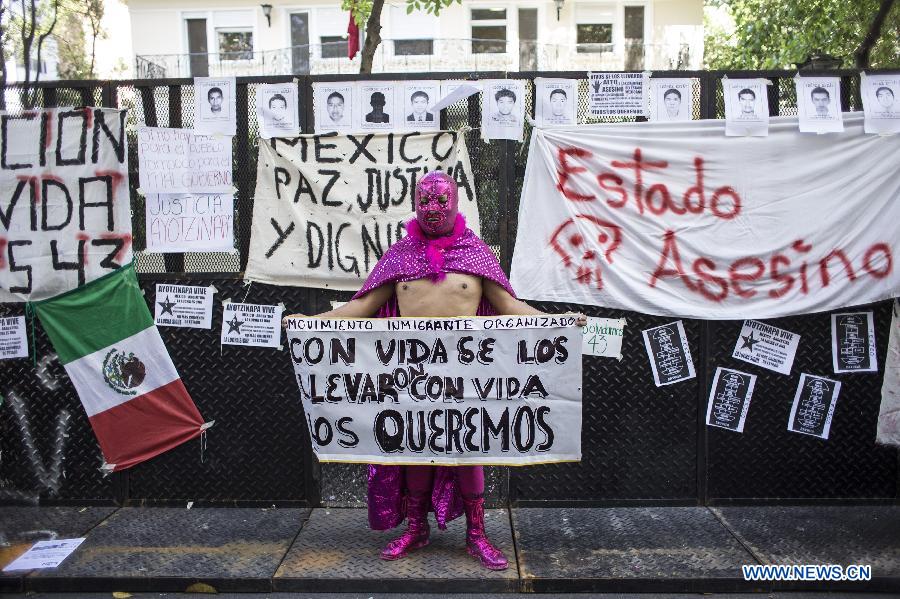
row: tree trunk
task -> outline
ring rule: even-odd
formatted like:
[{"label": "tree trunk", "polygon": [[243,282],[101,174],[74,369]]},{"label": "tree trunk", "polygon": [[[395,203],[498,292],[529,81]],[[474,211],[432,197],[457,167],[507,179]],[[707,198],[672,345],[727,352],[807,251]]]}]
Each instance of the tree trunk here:
[{"label": "tree trunk", "polygon": [[370,74],[372,71],[372,66],[375,52],[381,41],[380,33],[381,29],[380,21],[384,0],[374,0],[371,12],[366,25],[366,36],[361,55],[360,74]]},{"label": "tree trunk", "polygon": [[881,0],[881,4],[877,13],[874,18],[866,35],[855,53],[855,66],[859,69],[864,69],[870,67],[870,57],[871,51],[880,36],[883,25],[889,12],[894,4],[894,0]]},{"label": "tree trunk", "polygon": [[6,12],[6,8],[4,3],[0,0],[0,110],[6,110],[5,94],[7,81],[6,60],[3,44],[5,37],[8,33],[8,27],[4,24],[3,19]]},{"label": "tree trunk", "polygon": [[[56,25],[58,19],[59,5],[59,0],[55,0],[53,4],[53,20],[47,30],[38,36],[37,48],[36,52],[37,66],[36,74],[34,80],[35,83],[39,82],[40,78],[41,64],[41,55],[42,47],[46,38],[50,36]],[[32,91],[33,96],[30,104],[32,107],[36,105],[38,91],[38,87],[35,85]]]}]

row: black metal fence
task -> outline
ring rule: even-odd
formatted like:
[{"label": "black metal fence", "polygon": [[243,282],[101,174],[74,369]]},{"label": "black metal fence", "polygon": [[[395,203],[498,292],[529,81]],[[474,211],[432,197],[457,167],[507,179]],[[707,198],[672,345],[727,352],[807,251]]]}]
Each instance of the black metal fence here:
[{"label": "black metal fence", "polygon": [[[698,377],[671,387],[654,387],[639,331],[672,319],[587,306],[539,304],[549,311],[579,310],[594,316],[628,318],[622,362],[586,358],[584,368],[583,460],[579,463],[516,468],[488,468],[489,493],[493,502],[552,502],[704,504],[768,502],[900,502],[900,451],[874,444],[883,373],[839,377],[843,384],[828,441],[787,432],[787,421],[798,376],[786,378],[730,358],[741,322],[684,320]],[[290,366],[272,349],[219,346],[220,310],[214,310],[212,330],[160,328],[175,364],[204,418],[217,420],[204,451],[196,440],[126,471],[102,477],[100,452],[76,393],[37,321],[33,324],[37,366],[30,360],[0,361],[0,502],[80,503],[201,502],[269,505],[359,505],[364,502],[365,471],[359,466],[318,464],[312,455]],[[257,303],[284,303],[289,312],[318,313],[349,293],[243,283],[240,276],[247,262],[258,144],[254,97],[258,84],[290,82],[294,77],[238,77],[237,136],[233,138],[236,253],[153,254],[145,251],[144,200],[137,192],[136,126],[191,127],[193,116],[193,82],[189,79],[41,83],[37,95],[40,106],[100,105],[127,109],[135,265],[149,301],[153,299],[155,283],[162,280],[216,286],[218,302],[226,298]],[[473,127],[466,137],[477,187],[483,239],[495,250],[508,273],[514,240],[530,127],[524,143],[481,140],[479,99],[472,96],[441,111],[443,128]],[[795,114],[794,72],[676,72],[654,72],[654,76],[693,77],[692,105],[694,119],[724,117],[721,77],[768,77],[771,115]],[[712,377],[717,365],[756,372],[758,379],[744,434],[705,426],[705,408]],[[777,319],[769,322],[803,335],[793,372],[831,372],[829,314]],[[482,78],[570,77],[580,79],[578,114],[582,123],[621,120],[588,117],[586,72],[531,73],[477,73]],[[360,78],[341,75],[297,78],[302,131],[313,132],[312,82]],[[860,110],[859,77],[853,70],[815,73],[841,76],[843,110]],[[874,304],[878,356],[885,356],[891,303]],[[459,72],[370,75],[366,79],[460,79]],[[0,315],[24,314],[22,304],[0,304]],[[13,105],[22,88],[6,88],[7,105]],[[527,85],[526,110],[533,111],[533,86]]]}]

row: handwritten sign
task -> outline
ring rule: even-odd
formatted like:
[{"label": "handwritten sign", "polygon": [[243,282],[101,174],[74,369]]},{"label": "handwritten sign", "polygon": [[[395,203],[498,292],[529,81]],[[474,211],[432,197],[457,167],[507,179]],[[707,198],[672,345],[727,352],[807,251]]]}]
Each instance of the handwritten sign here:
[{"label": "handwritten sign", "polygon": [[141,190],[145,193],[227,193],[233,192],[231,138],[198,134],[190,130],[144,127],[138,127],[139,178]]},{"label": "handwritten sign", "polygon": [[130,262],[132,257],[131,208],[129,198],[125,111],[89,107],[74,109],[57,108],[27,111],[16,115],[0,112],[0,288],[23,300],[45,299],[85,284]]},{"label": "handwritten sign", "polygon": [[587,323],[582,330],[582,347],[583,355],[610,357],[622,360],[622,343],[624,335],[625,319],[612,319],[587,317]]},{"label": "handwritten sign", "polygon": [[320,461],[441,464],[495,464],[518,465],[579,460],[581,455],[581,346],[574,316],[361,319],[290,319],[287,334],[290,357],[298,383],[314,452]]},{"label": "handwritten sign", "polygon": [[233,194],[149,194],[146,199],[145,217],[146,221],[147,250],[153,252],[230,251],[234,250],[233,218]]},{"label": "handwritten sign", "polygon": [[280,285],[356,290],[389,246],[404,236],[404,223],[414,216],[414,193],[417,182],[426,172],[442,168],[454,177],[459,189],[459,210],[466,218],[468,227],[477,234],[480,228],[475,193],[475,184],[464,140],[454,132],[422,133],[412,132],[407,134],[375,133],[357,136],[328,134],[259,142],[260,146],[249,255],[245,279]]},{"label": "handwritten sign", "polygon": [[723,121],[691,121],[679,123],[619,123],[562,128],[538,128],[532,132],[510,279],[520,298],[595,305],[650,314],[707,319],[759,319],[827,311],[891,298],[900,288],[897,224],[900,220],[900,180],[897,176],[900,136],[864,136],[862,114],[845,114],[846,132],[823,136],[800,134],[795,117],[771,118],[767,138],[725,137]]}]

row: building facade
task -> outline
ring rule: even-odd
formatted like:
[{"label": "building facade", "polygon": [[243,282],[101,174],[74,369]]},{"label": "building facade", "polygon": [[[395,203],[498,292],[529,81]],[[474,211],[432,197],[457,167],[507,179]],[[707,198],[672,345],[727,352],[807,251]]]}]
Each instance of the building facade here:
[{"label": "building facade", "polygon": [[[417,11],[407,15],[405,3],[386,4],[382,16],[382,41],[374,61],[375,72],[413,72],[489,70],[527,71],[538,70],[624,70],[701,68],[703,57],[703,0],[612,0],[599,2],[582,0],[465,0],[444,9],[438,17]],[[358,72],[358,60],[347,59],[347,15],[337,3],[267,0],[266,4],[252,5],[235,0],[128,0],[137,77],[164,77],[346,73]]]}]

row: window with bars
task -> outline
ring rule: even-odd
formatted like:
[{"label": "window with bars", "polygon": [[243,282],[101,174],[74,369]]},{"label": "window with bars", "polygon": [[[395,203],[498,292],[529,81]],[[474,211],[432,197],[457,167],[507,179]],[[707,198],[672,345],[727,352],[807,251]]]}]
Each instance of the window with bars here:
[{"label": "window with bars", "polygon": [[507,37],[507,18],[506,9],[494,8],[472,8],[470,13],[471,23],[472,54],[488,53],[505,53]]},{"label": "window with bars", "polygon": [[251,30],[229,30],[217,29],[217,34],[219,59],[223,61],[246,60],[252,60],[253,56],[253,34]]}]

